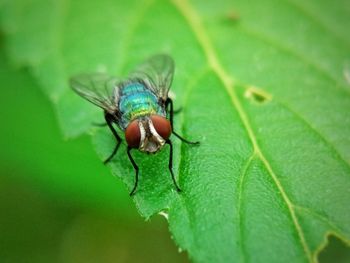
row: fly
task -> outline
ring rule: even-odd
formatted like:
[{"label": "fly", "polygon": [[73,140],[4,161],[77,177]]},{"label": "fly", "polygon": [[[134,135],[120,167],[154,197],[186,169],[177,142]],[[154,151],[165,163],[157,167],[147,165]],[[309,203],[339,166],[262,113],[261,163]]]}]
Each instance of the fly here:
[{"label": "fly", "polygon": [[70,84],[73,90],[81,96],[104,110],[104,117],[107,125],[116,139],[116,145],[112,153],[103,163],[108,163],[116,154],[122,141],[113,125],[116,124],[125,135],[125,139],[127,143],[127,155],[135,171],[135,183],[130,195],[131,196],[135,193],[138,183],[139,168],[131,154],[131,149],[137,149],[142,152],[149,153],[156,153],[163,148],[165,144],[168,144],[170,149],[168,166],[176,190],[180,192],[181,190],[176,181],[173,171],[173,147],[169,136],[172,134],[187,144],[197,145],[200,142],[192,142],[185,139],[178,134],[173,130],[173,118],[174,112],[172,99],[167,96],[172,83],[174,72],[174,61],[169,55],[155,55],[147,60],[136,68],[127,79],[120,80],[106,74],[99,73],[91,74],[84,74],[75,76],[70,79]]}]

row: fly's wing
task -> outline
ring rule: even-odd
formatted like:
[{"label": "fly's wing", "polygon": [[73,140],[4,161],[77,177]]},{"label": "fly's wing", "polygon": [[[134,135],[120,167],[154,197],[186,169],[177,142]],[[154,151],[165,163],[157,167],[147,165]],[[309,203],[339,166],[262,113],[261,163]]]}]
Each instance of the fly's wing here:
[{"label": "fly's wing", "polygon": [[135,71],[131,73],[131,78],[136,78],[141,79],[146,82],[156,95],[160,97],[165,102],[168,96],[168,92],[172,83],[174,72],[174,63],[173,59],[169,56],[164,54],[160,54],[151,57],[143,63],[137,67]]},{"label": "fly's wing", "polygon": [[106,74],[98,73],[92,74],[84,74],[73,76],[70,80],[70,85],[73,90],[78,94],[87,100],[96,105],[100,107],[110,113],[115,113],[117,109],[118,93],[118,80]]}]

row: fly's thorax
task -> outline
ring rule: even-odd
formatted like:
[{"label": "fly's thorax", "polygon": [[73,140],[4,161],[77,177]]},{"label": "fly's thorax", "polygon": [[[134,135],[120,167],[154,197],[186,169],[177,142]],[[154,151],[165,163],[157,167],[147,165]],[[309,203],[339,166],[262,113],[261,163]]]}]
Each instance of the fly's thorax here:
[{"label": "fly's thorax", "polygon": [[164,145],[166,141],[171,135],[171,126],[169,121],[165,118],[159,115],[153,115],[140,118],[133,121],[129,124],[125,131],[125,136],[129,147],[136,148],[143,152],[150,153],[155,153],[159,151]]},{"label": "fly's thorax", "polygon": [[120,90],[120,94],[118,102],[118,108],[121,116],[119,122],[120,126],[124,129],[130,124],[132,120],[140,119],[146,116],[150,116],[156,114],[164,116],[166,115],[165,111],[164,106],[159,103],[159,99],[153,91],[149,89],[147,85],[140,81],[135,81],[127,82]]}]

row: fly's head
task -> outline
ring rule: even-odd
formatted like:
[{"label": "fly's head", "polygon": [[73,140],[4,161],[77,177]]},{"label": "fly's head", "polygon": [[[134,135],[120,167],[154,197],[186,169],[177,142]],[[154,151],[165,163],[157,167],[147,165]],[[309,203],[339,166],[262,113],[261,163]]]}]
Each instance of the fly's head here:
[{"label": "fly's head", "polygon": [[125,131],[125,137],[129,147],[134,148],[138,148],[140,151],[148,153],[155,153],[159,151],[164,145],[166,141],[171,135],[171,126],[169,121],[165,118],[159,115],[151,115],[134,120],[129,124]]}]

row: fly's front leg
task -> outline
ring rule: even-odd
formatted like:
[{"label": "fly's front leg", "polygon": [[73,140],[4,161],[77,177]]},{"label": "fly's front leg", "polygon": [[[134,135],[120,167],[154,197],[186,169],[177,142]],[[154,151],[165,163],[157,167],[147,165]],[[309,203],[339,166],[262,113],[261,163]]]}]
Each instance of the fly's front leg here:
[{"label": "fly's front leg", "polygon": [[172,132],[174,135],[182,141],[188,144],[198,145],[199,143],[199,141],[193,142],[186,139],[185,139],[175,132],[173,128],[173,117],[174,113],[173,104],[172,100],[169,98],[168,97],[165,103],[166,109],[170,104],[170,108],[169,115],[170,121]]},{"label": "fly's front leg", "polygon": [[169,170],[171,174],[173,182],[177,191],[180,192],[181,192],[181,190],[176,181],[173,171],[172,167],[173,165],[173,161],[172,163],[173,157],[173,147],[171,141],[168,139],[166,142],[170,147],[169,164],[168,163]]},{"label": "fly's front leg", "polygon": [[127,149],[127,154],[129,158],[129,159],[133,166],[135,171],[135,181],[134,186],[131,192],[130,191],[130,196],[134,195],[135,192],[138,184],[138,177],[139,169],[136,163],[132,157],[130,152],[132,149],[133,148],[129,147]]},{"label": "fly's front leg", "polygon": [[114,128],[112,124],[113,122],[113,116],[112,116],[108,113],[105,112],[105,119],[107,124],[115,138],[116,138],[117,142],[117,143],[113,151],[109,157],[104,161],[104,164],[108,163],[114,156],[117,152],[122,140],[121,139]]}]

